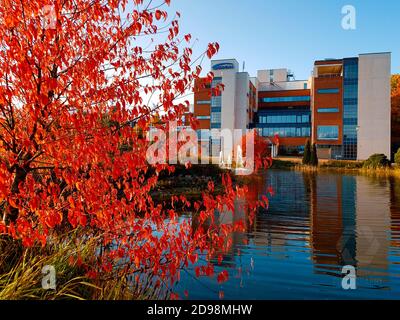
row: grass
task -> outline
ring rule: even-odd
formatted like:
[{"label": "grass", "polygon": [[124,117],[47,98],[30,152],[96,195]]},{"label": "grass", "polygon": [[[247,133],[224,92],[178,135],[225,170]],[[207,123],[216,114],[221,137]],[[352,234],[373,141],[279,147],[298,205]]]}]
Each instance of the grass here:
[{"label": "grass", "polygon": [[383,167],[381,168],[373,168],[375,169],[367,168],[362,168],[360,171],[361,173],[372,176],[381,177],[391,177],[400,178],[400,168],[396,167]]},{"label": "grass", "polygon": [[320,164],[319,168],[333,168],[337,169],[356,170],[361,169],[363,166],[363,161],[345,161],[335,160],[331,160]]},{"label": "grass", "polygon": [[[153,288],[151,279],[144,278],[140,283],[135,283],[130,276],[125,274],[117,275],[119,272],[114,272],[103,279],[99,278],[93,279],[88,277],[85,268],[81,265],[71,261],[70,257],[79,256],[83,262],[92,261],[98,247],[96,239],[86,240],[77,240],[82,238],[75,232],[60,238],[70,240],[63,242],[54,242],[43,247],[24,249],[18,241],[0,235],[0,300],[61,300],[65,299],[84,300],[122,300],[155,299],[166,294]],[[55,266],[56,274],[56,290],[46,290],[42,288],[42,268],[47,265]]]},{"label": "grass", "polygon": [[[77,247],[72,240],[62,243],[49,245],[44,248],[36,248],[23,249],[17,241],[2,236],[0,239],[1,244],[0,265],[1,272],[0,277],[0,300],[42,299],[50,300],[59,299],[84,299],[88,298],[98,289],[94,284],[89,282],[84,269],[70,263],[70,257],[79,253],[84,257],[89,254],[92,254],[92,243],[89,241],[79,249]],[[43,278],[42,268],[47,265],[55,266],[56,272],[56,290],[44,290],[41,283]]]},{"label": "grass", "polygon": [[272,163],[271,169],[292,169],[296,167],[296,163],[291,161],[278,160],[274,159]]}]

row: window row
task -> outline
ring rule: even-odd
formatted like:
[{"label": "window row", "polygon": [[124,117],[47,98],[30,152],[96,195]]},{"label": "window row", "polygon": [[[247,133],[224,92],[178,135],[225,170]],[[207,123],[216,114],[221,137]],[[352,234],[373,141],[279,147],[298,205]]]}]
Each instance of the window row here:
[{"label": "window row", "polygon": [[211,104],[211,101],[209,100],[197,100],[197,105],[207,105]]},{"label": "window row", "polygon": [[288,102],[296,102],[311,101],[311,100],[310,96],[293,96],[291,97],[268,97],[260,98],[260,102],[263,103],[269,103]]},{"label": "window row", "polygon": [[309,123],[310,121],[310,116],[308,115],[269,115],[267,116],[259,116],[259,123],[264,124],[268,123],[269,124],[278,123],[282,124],[287,123]]},{"label": "window row", "polygon": [[319,89],[318,88],[317,93],[322,94],[333,94],[338,93],[340,92],[339,88],[326,88],[324,89]]},{"label": "window row", "polygon": [[335,113],[339,112],[339,108],[318,108],[318,113]]},{"label": "window row", "polygon": [[310,127],[297,128],[295,127],[284,127],[280,128],[259,128],[259,134],[265,137],[272,137],[276,135],[280,137],[309,137],[311,134]]},{"label": "window row", "polygon": [[197,119],[200,120],[210,120],[210,116],[197,116]]}]

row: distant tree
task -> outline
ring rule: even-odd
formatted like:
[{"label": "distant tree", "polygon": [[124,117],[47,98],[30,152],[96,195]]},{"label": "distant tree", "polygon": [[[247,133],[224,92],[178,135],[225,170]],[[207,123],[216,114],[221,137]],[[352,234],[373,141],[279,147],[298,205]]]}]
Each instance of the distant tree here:
[{"label": "distant tree", "polygon": [[364,162],[363,167],[366,168],[370,169],[381,168],[390,166],[390,161],[388,160],[386,155],[382,154],[373,154]]},{"label": "distant tree", "polygon": [[392,92],[397,91],[395,90],[399,90],[400,86],[400,74],[394,74],[393,76],[392,74],[391,81],[391,86]]},{"label": "distant tree", "polygon": [[307,140],[306,145],[305,143],[305,148],[303,158],[303,164],[307,164],[306,165],[310,164],[311,156],[311,145],[310,140]]},{"label": "distant tree", "polygon": [[315,143],[312,146],[312,148],[310,158],[310,165],[314,166],[318,166],[318,160],[317,151]]},{"label": "distant tree", "polygon": [[392,150],[397,150],[400,146],[400,74],[392,75],[391,82],[391,115],[392,123],[391,127],[392,145]]}]

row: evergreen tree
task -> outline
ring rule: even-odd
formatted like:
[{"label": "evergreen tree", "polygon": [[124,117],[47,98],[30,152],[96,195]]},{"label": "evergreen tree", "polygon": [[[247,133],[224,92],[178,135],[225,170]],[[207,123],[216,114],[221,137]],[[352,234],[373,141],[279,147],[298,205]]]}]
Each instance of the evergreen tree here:
[{"label": "evergreen tree", "polygon": [[310,164],[313,166],[318,166],[318,160],[317,151],[315,143],[312,145],[312,149],[310,157]]},{"label": "evergreen tree", "polygon": [[398,165],[400,165],[400,148],[399,148],[396,153],[394,157],[394,162]]},{"label": "evergreen tree", "polygon": [[303,158],[303,164],[307,165],[310,164],[311,156],[311,144],[309,140],[308,139],[305,145],[305,148]]}]

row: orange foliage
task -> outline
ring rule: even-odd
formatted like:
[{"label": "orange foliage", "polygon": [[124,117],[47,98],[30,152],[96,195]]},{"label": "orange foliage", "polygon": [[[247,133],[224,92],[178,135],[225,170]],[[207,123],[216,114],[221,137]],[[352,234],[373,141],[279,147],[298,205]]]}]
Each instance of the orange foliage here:
[{"label": "orange foliage", "polygon": [[[396,75],[392,75],[391,86],[391,107],[392,127],[392,142],[396,148],[400,147],[400,75],[398,74]],[[392,150],[395,152],[398,150]]]}]

